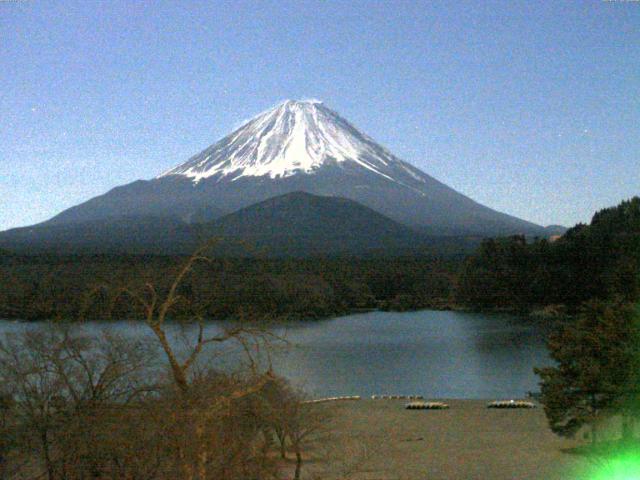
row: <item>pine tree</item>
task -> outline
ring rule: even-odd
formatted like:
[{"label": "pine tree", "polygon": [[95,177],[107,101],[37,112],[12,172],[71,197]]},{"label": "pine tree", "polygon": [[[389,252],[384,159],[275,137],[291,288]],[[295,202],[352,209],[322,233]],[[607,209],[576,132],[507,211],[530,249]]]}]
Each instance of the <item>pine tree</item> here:
[{"label": "pine tree", "polygon": [[541,379],[541,400],[552,431],[560,435],[571,437],[584,425],[591,425],[592,437],[593,442],[597,441],[597,423],[606,415],[620,413],[626,418],[635,416],[633,405],[637,404],[640,354],[640,329],[634,309],[630,306],[615,302],[590,301],[585,304],[576,318],[561,325],[550,337],[548,343],[551,357],[557,362],[557,366],[534,369]]}]

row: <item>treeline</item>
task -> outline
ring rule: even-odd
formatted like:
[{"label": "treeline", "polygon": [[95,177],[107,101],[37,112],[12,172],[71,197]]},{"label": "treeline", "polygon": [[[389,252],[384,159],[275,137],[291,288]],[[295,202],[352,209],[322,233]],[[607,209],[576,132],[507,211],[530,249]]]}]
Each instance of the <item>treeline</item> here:
[{"label": "treeline", "polygon": [[[296,319],[326,317],[365,309],[407,310],[425,308],[464,308],[478,310],[545,311],[551,314],[574,313],[585,301],[615,299],[629,303],[640,296],[640,197],[595,213],[590,225],[579,224],[554,241],[543,239],[529,240],[522,236],[486,240],[469,257],[413,255],[399,257],[257,258],[222,258],[211,256],[210,261],[199,264],[181,285],[181,295],[186,300],[172,310],[175,316],[199,315],[208,318],[223,319],[241,316]],[[58,318],[76,319],[133,318],[141,315],[131,303],[114,301],[122,287],[139,290],[149,283],[162,292],[168,288],[169,280],[184,260],[185,256],[130,255],[18,255],[0,252],[0,317],[33,320]]]},{"label": "treeline", "polygon": [[[66,322],[43,322],[0,336],[0,478],[63,480],[101,479],[199,480],[300,478],[307,452],[335,446],[335,454],[327,452],[331,460],[313,468],[319,478],[346,478],[363,466],[359,456],[354,455],[353,447],[368,449],[369,445],[336,434],[331,428],[329,410],[305,400],[304,395],[274,373],[270,361],[273,343],[285,341],[259,323],[235,321],[208,330],[202,316],[184,318],[184,331],[176,332],[166,325],[174,308],[185,301],[183,284],[198,265],[207,262],[201,250],[184,260],[168,280],[170,286],[164,292],[149,282],[140,289],[128,285],[115,297],[119,305],[136,304],[141,310],[146,336],[119,335],[106,328],[98,335],[85,334],[82,325]],[[224,360],[235,351],[240,355],[231,370]],[[335,462],[349,467],[345,470],[331,470]]]},{"label": "treeline", "polygon": [[[237,259],[214,258],[198,264],[180,286],[180,294],[184,300],[172,308],[172,315],[177,317],[197,314],[206,318],[222,319],[242,316],[298,319],[324,317],[368,309],[402,310],[424,308],[447,308],[450,304],[460,260],[415,256],[391,258]],[[175,273],[186,258],[181,256],[65,255],[44,255],[24,256],[0,254],[0,318],[15,318],[27,320],[56,319],[112,319],[139,318],[141,313],[134,302],[115,301],[124,287],[133,291],[141,291],[147,283],[161,292],[166,292]]]},{"label": "treeline", "polygon": [[529,243],[523,236],[485,240],[476,252],[466,260],[460,274],[456,296],[458,302],[471,308],[482,309],[496,309],[530,311],[542,307],[555,306],[573,313],[586,301],[616,299],[623,302],[631,302],[638,298],[640,291],[640,198],[636,197],[617,206],[597,212],[589,225],[580,224],[567,231],[562,237],[553,242],[540,238]]}]

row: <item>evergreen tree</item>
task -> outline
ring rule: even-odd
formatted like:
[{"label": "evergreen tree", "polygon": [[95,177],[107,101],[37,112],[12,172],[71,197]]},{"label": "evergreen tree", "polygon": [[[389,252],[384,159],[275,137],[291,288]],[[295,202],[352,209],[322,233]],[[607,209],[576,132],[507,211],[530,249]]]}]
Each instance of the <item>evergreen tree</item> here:
[{"label": "evergreen tree", "polygon": [[571,311],[576,311],[583,302],[593,299],[611,300],[619,296],[629,303],[640,300],[640,197],[636,197],[617,206],[599,211],[594,215],[590,225],[579,224],[567,231],[561,238],[554,242],[539,239],[528,242],[521,236],[485,240],[475,253],[464,262],[458,281],[457,299],[460,304],[476,308],[524,310],[556,304],[566,305]]},{"label": "evergreen tree", "polygon": [[626,303],[594,301],[585,304],[576,318],[560,325],[550,337],[548,343],[551,357],[558,363],[556,367],[536,368],[535,372],[541,377],[541,400],[552,431],[560,435],[571,437],[585,424],[591,426],[593,442],[597,441],[597,422],[607,414],[620,413],[627,417],[636,415],[634,408],[636,404],[639,373],[640,331],[635,310]]}]

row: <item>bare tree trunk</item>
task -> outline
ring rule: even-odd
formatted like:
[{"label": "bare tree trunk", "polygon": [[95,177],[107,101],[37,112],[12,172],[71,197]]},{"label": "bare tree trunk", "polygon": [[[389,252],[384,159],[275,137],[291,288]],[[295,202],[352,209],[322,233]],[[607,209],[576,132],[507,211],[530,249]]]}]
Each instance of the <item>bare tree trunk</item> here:
[{"label": "bare tree trunk", "polygon": [[294,476],[294,480],[300,480],[301,469],[302,465],[302,456],[299,448],[296,447],[295,453],[296,459],[296,464]]},{"label": "bare tree trunk", "polygon": [[53,463],[50,456],[48,435],[46,430],[42,430],[40,435],[43,451],[48,480],[55,480],[55,472],[54,468]]},{"label": "bare tree trunk", "polygon": [[281,458],[284,459],[286,458],[286,436],[285,432],[279,429],[276,429],[276,437],[277,435],[279,445],[280,453]]},{"label": "bare tree trunk", "polygon": [[[178,456],[179,468],[182,472],[182,478],[185,480],[193,480],[194,476],[193,469],[189,455],[185,451],[184,445],[180,442],[177,446],[178,450]],[[184,405],[180,405],[182,412],[181,421],[186,423],[189,417],[188,410],[188,406]]]},{"label": "bare tree trunk", "polygon": [[164,330],[160,327],[154,324],[149,324],[149,325],[156,336],[168,359],[175,384],[184,394],[188,389],[188,384],[187,375],[184,368],[179,363],[166,337]]},{"label": "bare tree trunk", "polygon": [[200,419],[196,428],[197,447],[199,451],[197,455],[198,470],[199,480],[206,480],[207,476],[207,468],[206,468],[208,457],[207,447],[206,443],[204,439],[204,428]]}]

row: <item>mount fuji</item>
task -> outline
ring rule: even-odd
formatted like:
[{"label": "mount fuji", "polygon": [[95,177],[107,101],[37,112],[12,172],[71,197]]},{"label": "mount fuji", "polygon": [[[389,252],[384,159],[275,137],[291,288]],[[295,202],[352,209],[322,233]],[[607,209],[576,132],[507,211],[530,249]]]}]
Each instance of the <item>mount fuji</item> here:
[{"label": "mount fuji", "polygon": [[139,181],[120,187],[61,213],[48,222],[53,223],[72,223],[111,217],[148,215],[179,218],[187,222],[211,219],[274,196],[296,191],[304,191],[320,195],[345,197],[359,202],[407,225],[424,228],[435,234],[474,234],[489,235],[515,233],[535,233],[541,230],[539,226],[493,210],[477,203],[395,156],[320,102],[288,100],[254,118],[230,134],[184,163],[149,181]]},{"label": "mount fuji", "polygon": [[472,200],[397,157],[321,102],[288,100],[258,115],[225,137],[181,164],[150,180],[141,180],[119,187],[65,211],[37,226],[56,227],[116,221],[119,225],[153,218],[185,225],[206,223],[270,198],[296,192],[305,192],[326,197],[342,197],[359,203],[402,225],[429,235],[493,236],[511,234],[546,235],[543,227],[491,209]]}]

